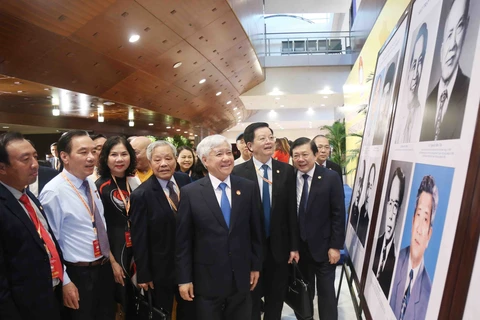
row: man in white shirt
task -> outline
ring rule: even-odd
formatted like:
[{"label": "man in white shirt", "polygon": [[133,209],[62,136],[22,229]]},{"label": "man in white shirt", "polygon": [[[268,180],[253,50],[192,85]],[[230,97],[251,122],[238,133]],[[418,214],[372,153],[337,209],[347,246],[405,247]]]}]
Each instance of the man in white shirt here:
[{"label": "man in white shirt", "polygon": [[237,149],[240,151],[240,157],[238,158],[234,161],[234,165],[237,165],[243,163],[251,159],[251,153],[248,148],[245,142],[244,137],[244,133],[242,133],[237,137],[236,142]]},{"label": "man in white shirt", "polygon": [[450,10],[446,19],[443,35],[443,40],[440,53],[441,76],[437,84],[427,98],[420,137],[420,141],[425,141],[455,139],[460,138],[465,110],[465,106],[470,82],[470,78],[465,75],[459,65],[460,56],[461,56],[469,20],[469,15],[468,13],[470,0],[454,0],[451,5]]}]

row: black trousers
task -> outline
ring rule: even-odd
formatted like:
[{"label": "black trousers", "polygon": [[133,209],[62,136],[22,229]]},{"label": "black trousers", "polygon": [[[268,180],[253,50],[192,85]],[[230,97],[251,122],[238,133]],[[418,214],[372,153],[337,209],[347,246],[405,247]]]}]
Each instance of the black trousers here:
[{"label": "black trousers", "polygon": [[270,249],[269,241],[267,239],[266,252],[265,251],[266,256],[257,286],[252,293],[252,311],[251,320],[261,320],[261,299],[263,296],[265,300],[264,309],[264,320],[277,320],[281,319],[282,311],[285,299],[288,283],[289,266],[287,260],[277,263],[274,258]]},{"label": "black trousers", "polygon": [[76,310],[68,308],[66,308],[66,318],[73,320],[110,320],[115,318],[114,282],[112,267],[110,263],[89,267],[67,266],[67,272],[71,280],[78,289],[80,299],[79,304],[80,308]]},{"label": "black trousers", "polygon": [[196,295],[194,299],[196,310],[196,318],[199,320],[247,320],[251,312],[251,297],[250,292],[242,293],[236,292],[225,297],[208,297],[200,295]]},{"label": "black trousers", "polygon": [[194,302],[186,301],[182,299],[179,293],[178,286],[179,285],[161,286],[158,281],[154,281],[154,285],[155,289],[152,290],[152,295],[153,305],[158,308],[161,308],[171,314],[173,307],[173,300],[175,296],[177,303],[177,310],[176,308],[177,316],[177,320],[196,320],[195,307]]},{"label": "black trousers", "polygon": [[[321,320],[338,320],[338,315],[337,304],[334,285],[336,265],[330,264],[328,260],[320,262],[314,260],[308,248],[308,244],[304,243],[301,243],[299,267],[303,275],[309,283],[308,288],[313,307],[313,301],[315,294],[315,278],[318,298],[318,305],[319,315]],[[301,317],[296,314],[297,319],[302,320],[306,320]]]}]

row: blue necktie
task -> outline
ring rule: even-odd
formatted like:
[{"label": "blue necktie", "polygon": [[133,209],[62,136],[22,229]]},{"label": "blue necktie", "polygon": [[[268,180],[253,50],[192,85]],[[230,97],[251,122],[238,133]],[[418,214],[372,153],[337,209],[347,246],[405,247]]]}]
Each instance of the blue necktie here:
[{"label": "blue necktie", "polygon": [[230,224],[230,217],[231,209],[229,201],[227,196],[226,191],[227,184],[223,182],[221,183],[220,183],[219,187],[222,191],[220,207],[226,223],[228,228]]},{"label": "blue necktie", "polygon": [[413,271],[411,268],[409,275],[409,283],[406,290],[402,301],[402,305],[399,319],[402,320],[404,319],[405,311],[406,313],[406,308],[408,304],[410,295],[410,289],[413,277]]},{"label": "blue necktie", "polygon": [[[265,228],[266,237],[269,238],[270,234],[270,208],[271,210],[270,203],[270,198],[269,183],[264,180],[263,181],[263,188],[262,197],[264,214]],[[263,174],[264,179],[269,180],[268,179],[268,170],[269,166],[265,164],[261,166],[264,171],[264,176]]]},{"label": "blue necktie", "polygon": [[306,231],[306,212],[308,197],[308,174],[304,174],[301,176],[305,179],[304,180],[301,198],[299,206],[299,223],[300,235],[302,240],[305,241],[307,240]]}]

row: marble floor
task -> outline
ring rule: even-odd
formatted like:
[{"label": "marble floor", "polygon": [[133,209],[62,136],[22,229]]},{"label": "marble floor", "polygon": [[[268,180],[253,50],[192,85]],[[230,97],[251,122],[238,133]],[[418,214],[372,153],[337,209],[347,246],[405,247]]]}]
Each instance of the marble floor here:
[{"label": "marble floor", "polygon": [[[356,319],[356,316],[350,293],[348,287],[345,276],[344,277],[338,303],[338,310],[339,320],[352,320]],[[284,306],[281,320],[295,320],[296,318],[292,309],[285,304]],[[341,266],[338,266],[336,272],[335,288],[337,289],[339,284],[341,272]],[[315,297],[314,302],[314,319],[319,320],[318,311],[317,297]]]}]

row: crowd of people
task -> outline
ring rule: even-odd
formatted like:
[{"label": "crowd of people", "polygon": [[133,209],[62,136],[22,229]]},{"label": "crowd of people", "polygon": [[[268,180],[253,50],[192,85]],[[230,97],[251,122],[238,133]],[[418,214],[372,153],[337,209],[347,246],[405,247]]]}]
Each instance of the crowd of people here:
[{"label": "crowd of people", "polygon": [[315,291],[318,296],[318,308],[321,320],[338,318],[334,286],[335,270],[345,238],[345,210],[341,168],[328,160],[330,149],[327,137],[299,138],[290,143],[286,138],[276,139],[267,123],[259,122],[249,125],[237,139],[239,158],[234,160],[231,143],[221,135],[207,136],[194,148],[184,146],[177,149],[166,140],[153,141],[148,137],[90,136],[84,131],[74,130],[64,133],[51,147],[50,168],[38,165],[36,148],[18,132],[0,134],[0,319],[113,319],[118,318],[137,319],[136,296],[151,291],[154,306],[178,319],[253,319],[280,319],[287,291],[290,265],[295,261],[308,281],[312,307]]}]

